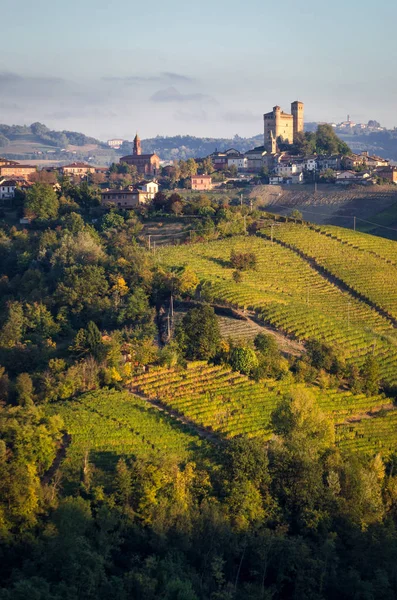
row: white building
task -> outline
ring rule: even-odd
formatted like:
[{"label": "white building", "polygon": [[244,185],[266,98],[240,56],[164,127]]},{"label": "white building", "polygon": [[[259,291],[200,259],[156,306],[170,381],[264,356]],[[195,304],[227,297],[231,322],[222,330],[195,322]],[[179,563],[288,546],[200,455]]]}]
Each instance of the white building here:
[{"label": "white building", "polygon": [[305,159],[305,169],[309,171],[313,171],[317,169],[317,159],[313,157],[309,157]]},{"label": "white building", "polygon": [[1,180],[0,181],[0,199],[5,199],[14,198],[15,194],[15,190],[17,186],[17,182],[14,180],[9,180],[3,179]]},{"label": "white building", "polygon": [[147,182],[140,187],[140,190],[145,193],[146,193],[147,197],[147,200],[153,200],[159,189],[159,187],[157,183],[153,181],[149,181],[151,182]]},{"label": "white building", "polygon": [[107,141],[107,145],[112,148],[115,149],[119,149],[122,145],[124,140],[122,139],[112,139]]},{"label": "white building", "polygon": [[303,169],[303,165],[292,162],[280,162],[274,166],[274,174],[285,177],[289,177],[293,175],[302,171]]},{"label": "white building", "polygon": [[238,170],[239,171],[246,170],[248,166],[248,158],[242,154],[237,154],[239,155],[235,155],[229,156],[227,158],[227,164],[228,168],[235,166]]}]

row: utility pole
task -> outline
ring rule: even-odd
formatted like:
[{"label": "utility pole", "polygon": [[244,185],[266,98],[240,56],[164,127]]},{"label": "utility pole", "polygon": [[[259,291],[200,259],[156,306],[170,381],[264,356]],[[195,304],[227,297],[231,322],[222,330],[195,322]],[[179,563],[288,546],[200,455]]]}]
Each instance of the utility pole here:
[{"label": "utility pole", "polygon": [[356,231],[356,216],[354,216],[353,219],[354,220],[353,227],[354,231]]},{"label": "utility pole", "polygon": [[167,327],[168,341],[170,338],[170,317],[169,315],[165,318],[167,318]]},{"label": "utility pole", "polygon": [[350,300],[348,301],[347,312],[347,325],[348,331],[350,328]]},{"label": "utility pole", "polygon": [[314,168],[314,192],[316,195],[317,191],[317,185],[316,172],[316,168]]},{"label": "utility pole", "polygon": [[156,251],[156,243],[154,240],[153,245],[153,252],[155,255]]},{"label": "utility pole", "polygon": [[151,250],[151,236],[149,233],[148,238],[148,242],[149,250]]},{"label": "utility pole", "polygon": [[272,222],[271,227],[271,242],[273,245],[273,229],[274,225]]},{"label": "utility pole", "polygon": [[243,195],[241,192],[240,197],[240,205],[242,208],[243,204]]},{"label": "utility pole", "polygon": [[171,317],[175,316],[174,315],[173,298],[173,296],[171,292],[170,305],[171,313]]},{"label": "utility pole", "polygon": [[245,235],[247,235],[247,231],[246,220],[246,215],[244,215],[244,229]]}]

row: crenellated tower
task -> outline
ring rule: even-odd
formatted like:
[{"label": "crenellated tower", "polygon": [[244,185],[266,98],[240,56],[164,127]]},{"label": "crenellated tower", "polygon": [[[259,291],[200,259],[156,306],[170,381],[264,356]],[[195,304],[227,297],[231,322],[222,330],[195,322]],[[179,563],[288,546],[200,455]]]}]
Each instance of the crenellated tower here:
[{"label": "crenellated tower", "polygon": [[304,104],[299,101],[295,101],[291,103],[291,113],[293,117],[293,138],[296,138],[297,133],[304,131]]}]

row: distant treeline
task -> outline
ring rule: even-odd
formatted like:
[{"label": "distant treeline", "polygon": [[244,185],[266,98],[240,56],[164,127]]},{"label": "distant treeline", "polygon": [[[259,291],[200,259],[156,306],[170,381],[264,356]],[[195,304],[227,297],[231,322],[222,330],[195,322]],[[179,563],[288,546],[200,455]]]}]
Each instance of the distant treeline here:
[{"label": "distant treeline", "polygon": [[[263,135],[261,134],[248,138],[243,138],[236,135],[232,138],[201,138],[187,135],[185,136],[174,136],[170,137],[158,136],[154,138],[146,139],[142,140],[142,151],[148,153],[156,152],[163,160],[185,160],[188,158],[199,158],[207,156],[216,150],[220,151],[233,148],[241,152],[245,152],[263,143]],[[125,142],[120,149],[120,153],[124,154],[128,154],[132,152],[133,146],[133,142]]]}]

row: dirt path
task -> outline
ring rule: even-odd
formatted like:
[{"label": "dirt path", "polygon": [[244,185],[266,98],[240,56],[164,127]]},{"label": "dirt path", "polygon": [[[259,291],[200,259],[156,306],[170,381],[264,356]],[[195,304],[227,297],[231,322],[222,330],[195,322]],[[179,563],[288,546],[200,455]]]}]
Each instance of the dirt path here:
[{"label": "dirt path", "polygon": [[67,449],[71,443],[72,439],[71,435],[65,432],[62,437],[60,446],[58,450],[51,466],[46,472],[41,479],[41,484],[48,484],[54,476],[60,465],[63,459],[65,458]]},{"label": "dirt path", "polygon": [[249,311],[245,312],[241,311],[237,311],[251,323],[259,327],[261,332],[271,335],[275,338],[281,352],[287,355],[294,356],[300,356],[305,352],[305,348],[303,344],[286,336],[277,329],[265,324],[257,315],[254,311]]},{"label": "dirt path", "polygon": [[371,410],[364,413],[358,413],[347,418],[343,421],[339,422],[335,424],[336,427],[350,423],[357,423],[363,420],[369,420],[378,417],[380,413],[384,411],[388,412],[396,410],[396,406],[392,403],[388,403],[383,405],[380,405]]},{"label": "dirt path", "polygon": [[126,388],[130,393],[144,400],[154,408],[168,416],[174,420],[194,430],[197,435],[202,438],[215,444],[223,443],[224,440],[217,434],[211,432],[205,428],[198,425],[180,413],[170,408],[159,399],[152,399],[140,392],[132,386]]}]

